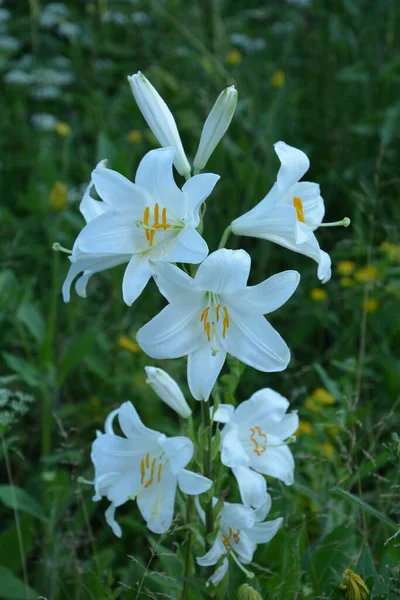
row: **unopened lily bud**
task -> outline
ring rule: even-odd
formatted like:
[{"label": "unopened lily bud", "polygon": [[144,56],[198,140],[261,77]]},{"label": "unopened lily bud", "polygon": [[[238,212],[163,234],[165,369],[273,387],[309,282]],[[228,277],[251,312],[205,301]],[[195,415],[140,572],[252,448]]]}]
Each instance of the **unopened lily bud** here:
[{"label": "unopened lily bud", "polygon": [[263,600],[262,597],[258,591],[248,584],[244,584],[239,588],[238,592],[237,597],[238,600]]},{"label": "unopened lily bud", "polygon": [[183,418],[188,418],[191,416],[192,412],[186,401],[184,396],[180,388],[174,379],[162,369],[150,366],[146,366],[145,368],[147,376],[146,383],[148,383],[159,397]]},{"label": "unopened lily bud", "polygon": [[160,143],[162,147],[175,147],[175,153],[174,164],[179,173],[189,179],[191,169],[182,144],[174,117],[165,102],[154,87],[146,77],[140,72],[127,77],[135,99],[140,110],[149,127]]},{"label": "unopened lily bud", "polygon": [[234,86],[230,86],[221,92],[214,105],[205,122],[202,132],[198,149],[193,163],[196,170],[200,170],[204,168],[209,158],[228,128],[236,108],[238,93]]}]

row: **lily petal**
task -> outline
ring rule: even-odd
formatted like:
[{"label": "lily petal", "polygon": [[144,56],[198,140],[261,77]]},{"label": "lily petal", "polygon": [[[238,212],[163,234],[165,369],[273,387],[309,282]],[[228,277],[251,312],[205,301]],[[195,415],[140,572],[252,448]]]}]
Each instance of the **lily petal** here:
[{"label": "lily petal", "polygon": [[232,469],[233,473],[237,480],[239,487],[241,498],[245,506],[251,507],[257,509],[265,504],[267,493],[267,487],[265,478],[260,474],[247,467],[237,467]]},{"label": "lily petal", "polygon": [[232,468],[241,466],[245,467],[250,465],[250,460],[240,440],[239,433],[239,426],[235,423],[228,423],[224,428],[222,433],[221,452],[221,462],[225,465]]},{"label": "lily petal", "polygon": [[143,488],[137,496],[137,501],[138,507],[142,515],[146,522],[147,527],[154,533],[159,534],[165,533],[171,526],[173,518],[177,481],[177,477],[166,467],[163,470],[161,478],[159,482],[154,482],[146,488]]},{"label": "lily petal", "polygon": [[276,534],[281,527],[283,522],[283,518],[280,518],[263,523],[259,523],[255,524],[253,528],[246,531],[247,535],[251,541],[257,544],[261,544],[269,542]]},{"label": "lily petal", "polygon": [[[191,393],[196,400],[203,400],[207,401],[225,362],[226,356],[226,352],[221,348],[214,356],[211,347],[211,343],[203,341],[200,347],[190,353],[188,359],[187,373],[189,389]],[[201,335],[204,341],[204,330]]]},{"label": "lily petal", "polygon": [[135,300],[139,297],[151,277],[151,270],[148,259],[140,254],[134,254],[130,260],[124,274],[122,289],[124,302],[129,306],[131,306]]},{"label": "lily petal", "polygon": [[[119,423],[122,431],[127,438],[133,440],[137,443],[142,443],[144,438],[150,443],[157,444],[161,434],[157,431],[148,428],[144,425],[132,403],[130,401],[123,403],[119,409],[118,414]],[[141,448],[139,448],[139,453],[142,454],[148,451]]]},{"label": "lily petal", "polygon": [[198,495],[210,489],[213,482],[209,479],[199,474],[183,469],[178,474],[178,484],[182,492],[191,495]]},{"label": "lily petal", "polygon": [[185,468],[192,458],[194,450],[193,442],[189,438],[182,436],[175,436],[177,437],[166,438],[159,443],[168,458],[170,468],[173,474],[176,475]]},{"label": "lily petal", "polygon": [[219,405],[213,416],[213,421],[221,423],[227,423],[232,420],[233,415],[235,411],[235,407],[230,404],[219,404]]},{"label": "lily petal", "polygon": [[125,254],[134,254],[137,250],[137,246],[135,242],[135,234],[137,238],[137,232],[144,236],[143,232],[136,227],[134,220],[130,212],[121,212],[109,211],[96,218],[85,226],[80,233],[77,240],[80,250],[84,252],[101,255],[114,254],[120,255]]},{"label": "lily petal", "polygon": [[263,388],[252,395],[250,399],[239,404],[235,411],[233,421],[245,428],[253,427],[255,424],[259,424],[264,430],[264,427],[276,427],[284,417],[289,405],[289,401],[279,393],[269,388]]},{"label": "lily petal", "polygon": [[206,173],[202,174],[199,174],[192,177],[186,182],[182,188],[182,191],[186,194],[188,203],[188,208],[191,212],[193,221],[192,224],[195,228],[200,224],[200,218],[199,211],[202,204],[212,192],[216,184],[220,178],[220,176],[212,173]]},{"label": "lily petal", "polygon": [[199,267],[194,279],[196,289],[218,293],[231,293],[246,286],[250,271],[251,260],[249,254],[243,250],[235,250],[221,249],[210,254]]},{"label": "lily petal", "polygon": [[250,312],[256,314],[267,314],[274,311],[282,306],[292,295],[296,289],[300,280],[300,274],[296,271],[285,271],[272,276],[266,280],[257,285],[249,287],[242,291],[239,291],[228,300],[234,306],[236,310],[241,311]]},{"label": "lily petal", "polygon": [[277,182],[280,189],[286,191],[291,186],[299,181],[307,171],[310,165],[310,161],[304,152],[289,145],[282,141],[280,141],[274,144],[275,151],[281,163],[281,166],[277,178]]},{"label": "lily petal", "polygon": [[212,547],[204,556],[196,558],[196,562],[201,566],[211,566],[216,564],[222,555],[226,554],[226,549],[221,540],[217,537]]},{"label": "lily petal", "polygon": [[259,472],[276,478],[282,481],[287,485],[292,485],[294,481],[294,461],[292,453],[287,445],[283,445],[281,440],[269,434],[267,444],[267,450],[258,457],[255,453],[251,453],[251,464],[252,468]]},{"label": "lily petal", "polygon": [[180,231],[165,248],[160,253],[159,259],[168,262],[178,262],[194,264],[199,264],[205,259],[208,253],[208,248],[207,244],[200,234],[193,227],[186,227]]},{"label": "lily petal", "polygon": [[[193,279],[182,270],[175,265],[160,261],[155,261],[150,263],[154,279],[161,293],[170,303],[181,300],[184,294],[189,304],[191,303],[191,299],[193,283]],[[198,291],[198,297],[199,299],[203,297],[202,293]]]},{"label": "lily petal", "polygon": [[292,202],[294,197],[300,198],[303,209],[305,223],[314,231],[324,218],[325,210],[324,202],[320,194],[320,188],[319,184],[312,182],[301,182],[295,184],[288,190],[287,195],[288,199]]},{"label": "lily petal", "polygon": [[92,180],[99,196],[109,205],[114,209],[123,210],[128,210],[132,214],[133,220],[142,217],[146,204],[146,196],[140,188],[118,172],[98,165],[92,173]]},{"label": "lily petal", "polygon": [[115,512],[116,508],[114,504],[112,502],[109,507],[105,512],[105,518],[107,523],[111,528],[113,532],[116,536],[120,538],[122,536],[122,532],[121,528],[117,522],[115,520]]}]

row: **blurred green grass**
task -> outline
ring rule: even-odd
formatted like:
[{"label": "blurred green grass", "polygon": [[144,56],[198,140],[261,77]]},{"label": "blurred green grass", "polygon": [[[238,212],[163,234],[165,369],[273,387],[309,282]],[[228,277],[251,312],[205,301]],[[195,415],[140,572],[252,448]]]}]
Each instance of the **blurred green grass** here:
[{"label": "blurred green grass", "polygon": [[[66,257],[50,250],[54,240],[70,248],[83,222],[78,210],[79,195],[98,159],[109,158],[109,165],[132,179],[142,154],[156,145],[132,98],[126,76],[141,69],[162,94],[176,118],[187,153],[193,157],[205,117],[222,87],[235,84],[239,92],[239,106],[228,133],[207,166],[223,176],[207,206],[204,236],[214,250],[227,223],[263,198],[276,177],[277,163],[272,144],[280,139],[307,152],[311,159],[310,180],[320,182],[329,221],[349,216],[353,225],[347,230],[323,230],[319,236],[321,247],[332,254],[334,278],[324,287],[326,298],[316,302],[311,291],[320,287],[312,261],[266,242],[230,237],[230,246],[248,249],[254,261],[250,284],[286,268],[297,268],[303,276],[296,296],[271,319],[292,350],[292,360],[286,372],[267,375],[247,369],[238,384],[234,361],[228,366],[219,393],[222,399],[233,399],[244,400],[260,387],[270,386],[289,398],[310,432],[301,434],[294,450],[297,460],[296,485],[288,489],[271,480],[275,513],[286,517],[285,529],[254,557],[261,589],[277,599],[335,597],[343,569],[358,567],[373,584],[374,598],[400,598],[398,543],[389,524],[335,489],[344,489],[398,524],[399,518],[398,442],[400,391],[400,263],[382,244],[399,244],[400,82],[399,36],[400,6],[395,0],[372,3],[367,0],[245,2],[117,2],[66,2],[67,13],[49,25],[45,4],[32,0],[29,4],[4,2],[0,25],[0,66],[4,89],[0,98],[0,150],[1,160],[0,257],[1,389],[25,391],[34,397],[28,413],[3,430],[3,444],[15,484],[40,503],[42,522],[32,508],[19,510],[25,568],[31,587],[46,598],[136,598],[136,583],[146,572],[145,589],[154,594],[163,592],[159,577],[142,569],[149,559],[151,541],[133,505],[120,509],[125,536],[118,542],[104,523],[103,508],[91,502],[92,489],[78,478],[91,479],[90,444],[108,412],[129,398],[137,403],[143,420],[153,428],[176,434],[176,419],[145,384],[144,364],[154,364],[140,352],[129,352],[118,343],[121,336],[129,337],[163,306],[153,284],[131,309],[123,305],[120,290],[122,269],[99,274],[90,281],[86,301],[75,296],[64,306],[60,291],[68,266]],[[0,506],[5,531],[0,536],[0,563],[20,580],[24,579],[14,515],[6,504]],[[181,577],[180,557],[186,536],[177,530],[164,541],[179,558],[165,558],[159,549],[150,569]],[[367,264],[377,268],[373,280],[361,283],[351,274],[346,288],[336,266],[345,259],[355,262],[355,272]],[[68,186],[68,204],[57,212],[48,200],[56,181]],[[159,364],[177,378],[188,396],[183,362],[161,360]],[[334,396],[335,404],[310,407],[310,395],[320,386]],[[43,114],[70,127],[69,136],[43,129]],[[234,599],[241,575],[232,573],[228,597]],[[175,598],[180,581],[164,592]],[[5,586],[0,597],[12,597]]]}]

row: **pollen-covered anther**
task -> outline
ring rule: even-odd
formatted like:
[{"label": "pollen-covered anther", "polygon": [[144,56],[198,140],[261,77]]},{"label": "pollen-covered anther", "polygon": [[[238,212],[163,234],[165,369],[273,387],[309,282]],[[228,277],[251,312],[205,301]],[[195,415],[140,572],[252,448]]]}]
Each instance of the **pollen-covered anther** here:
[{"label": "pollen-covered anther", "polygon": [[253,452],[259,456],[267,450],[267,436],[258,425],[254,427],[250,428],[250,440],[254,445]]},{"label": "pollen-covered anther", "polygon": [[154,221],[151,226],[149,222],[150,216],[150,207],[146,207],[144,211],[143,220],[143,227],[146,235],[146,239],[149,243],[150,248],[153,244],[154,237],[157,230],[161,229],[165,231],[172,226],[167,221],[167,209],[164,207],[161,212],[161,223],[160,220],[160,208],[158,203],[155,203],[153,213],[154,217]]},{"label": "pollen-covered anther", "polygon": [[297,218],[300,222],[305,222],[303,204],[300,198],[294,196],[293,200],[293,204],[296,210]]},{"label": "pollen-covered anther", "polygon": [[[156,476],[156,481],[160,483],[162,474],[163,464],[159,463],[157,468],[157,458],[153,458],[151,461],[150,453],[146,453],[145,457],[140,460],[141,485],[145,488],[148,488],[154,481]],[[156,473],[156,467],[157,469],[157,476]],[[146,480],[147,474],[148,476]]]}]

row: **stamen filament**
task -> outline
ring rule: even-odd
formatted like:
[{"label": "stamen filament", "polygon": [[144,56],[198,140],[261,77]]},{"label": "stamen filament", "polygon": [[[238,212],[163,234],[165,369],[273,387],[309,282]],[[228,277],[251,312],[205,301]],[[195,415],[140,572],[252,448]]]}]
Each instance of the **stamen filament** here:
[{"label": "stamen filament", "polygon": [[245,568],[240,562],[233,551],[231,550],[230,549],[229,553],[232,558],[237,565],[242,571],[246,576],[247,578],[252,579],[254,578],[254,573],[251,572],[246,569]]},{"label": "stamen filament", "polygon": [[57,242],[54,242],[52,246],[53,251],[59,251],[68,254],[72,254],[72,251],[62,246]]},{"label": "stamen filament", "polygon": [[342,221],[331,222],[316,224],[311,224],[307,223],[307,225],[314,227],[333,227],[342,226],[346,228],[351,224],[351,222],[350,218],[346,217],[341,220]]}]

